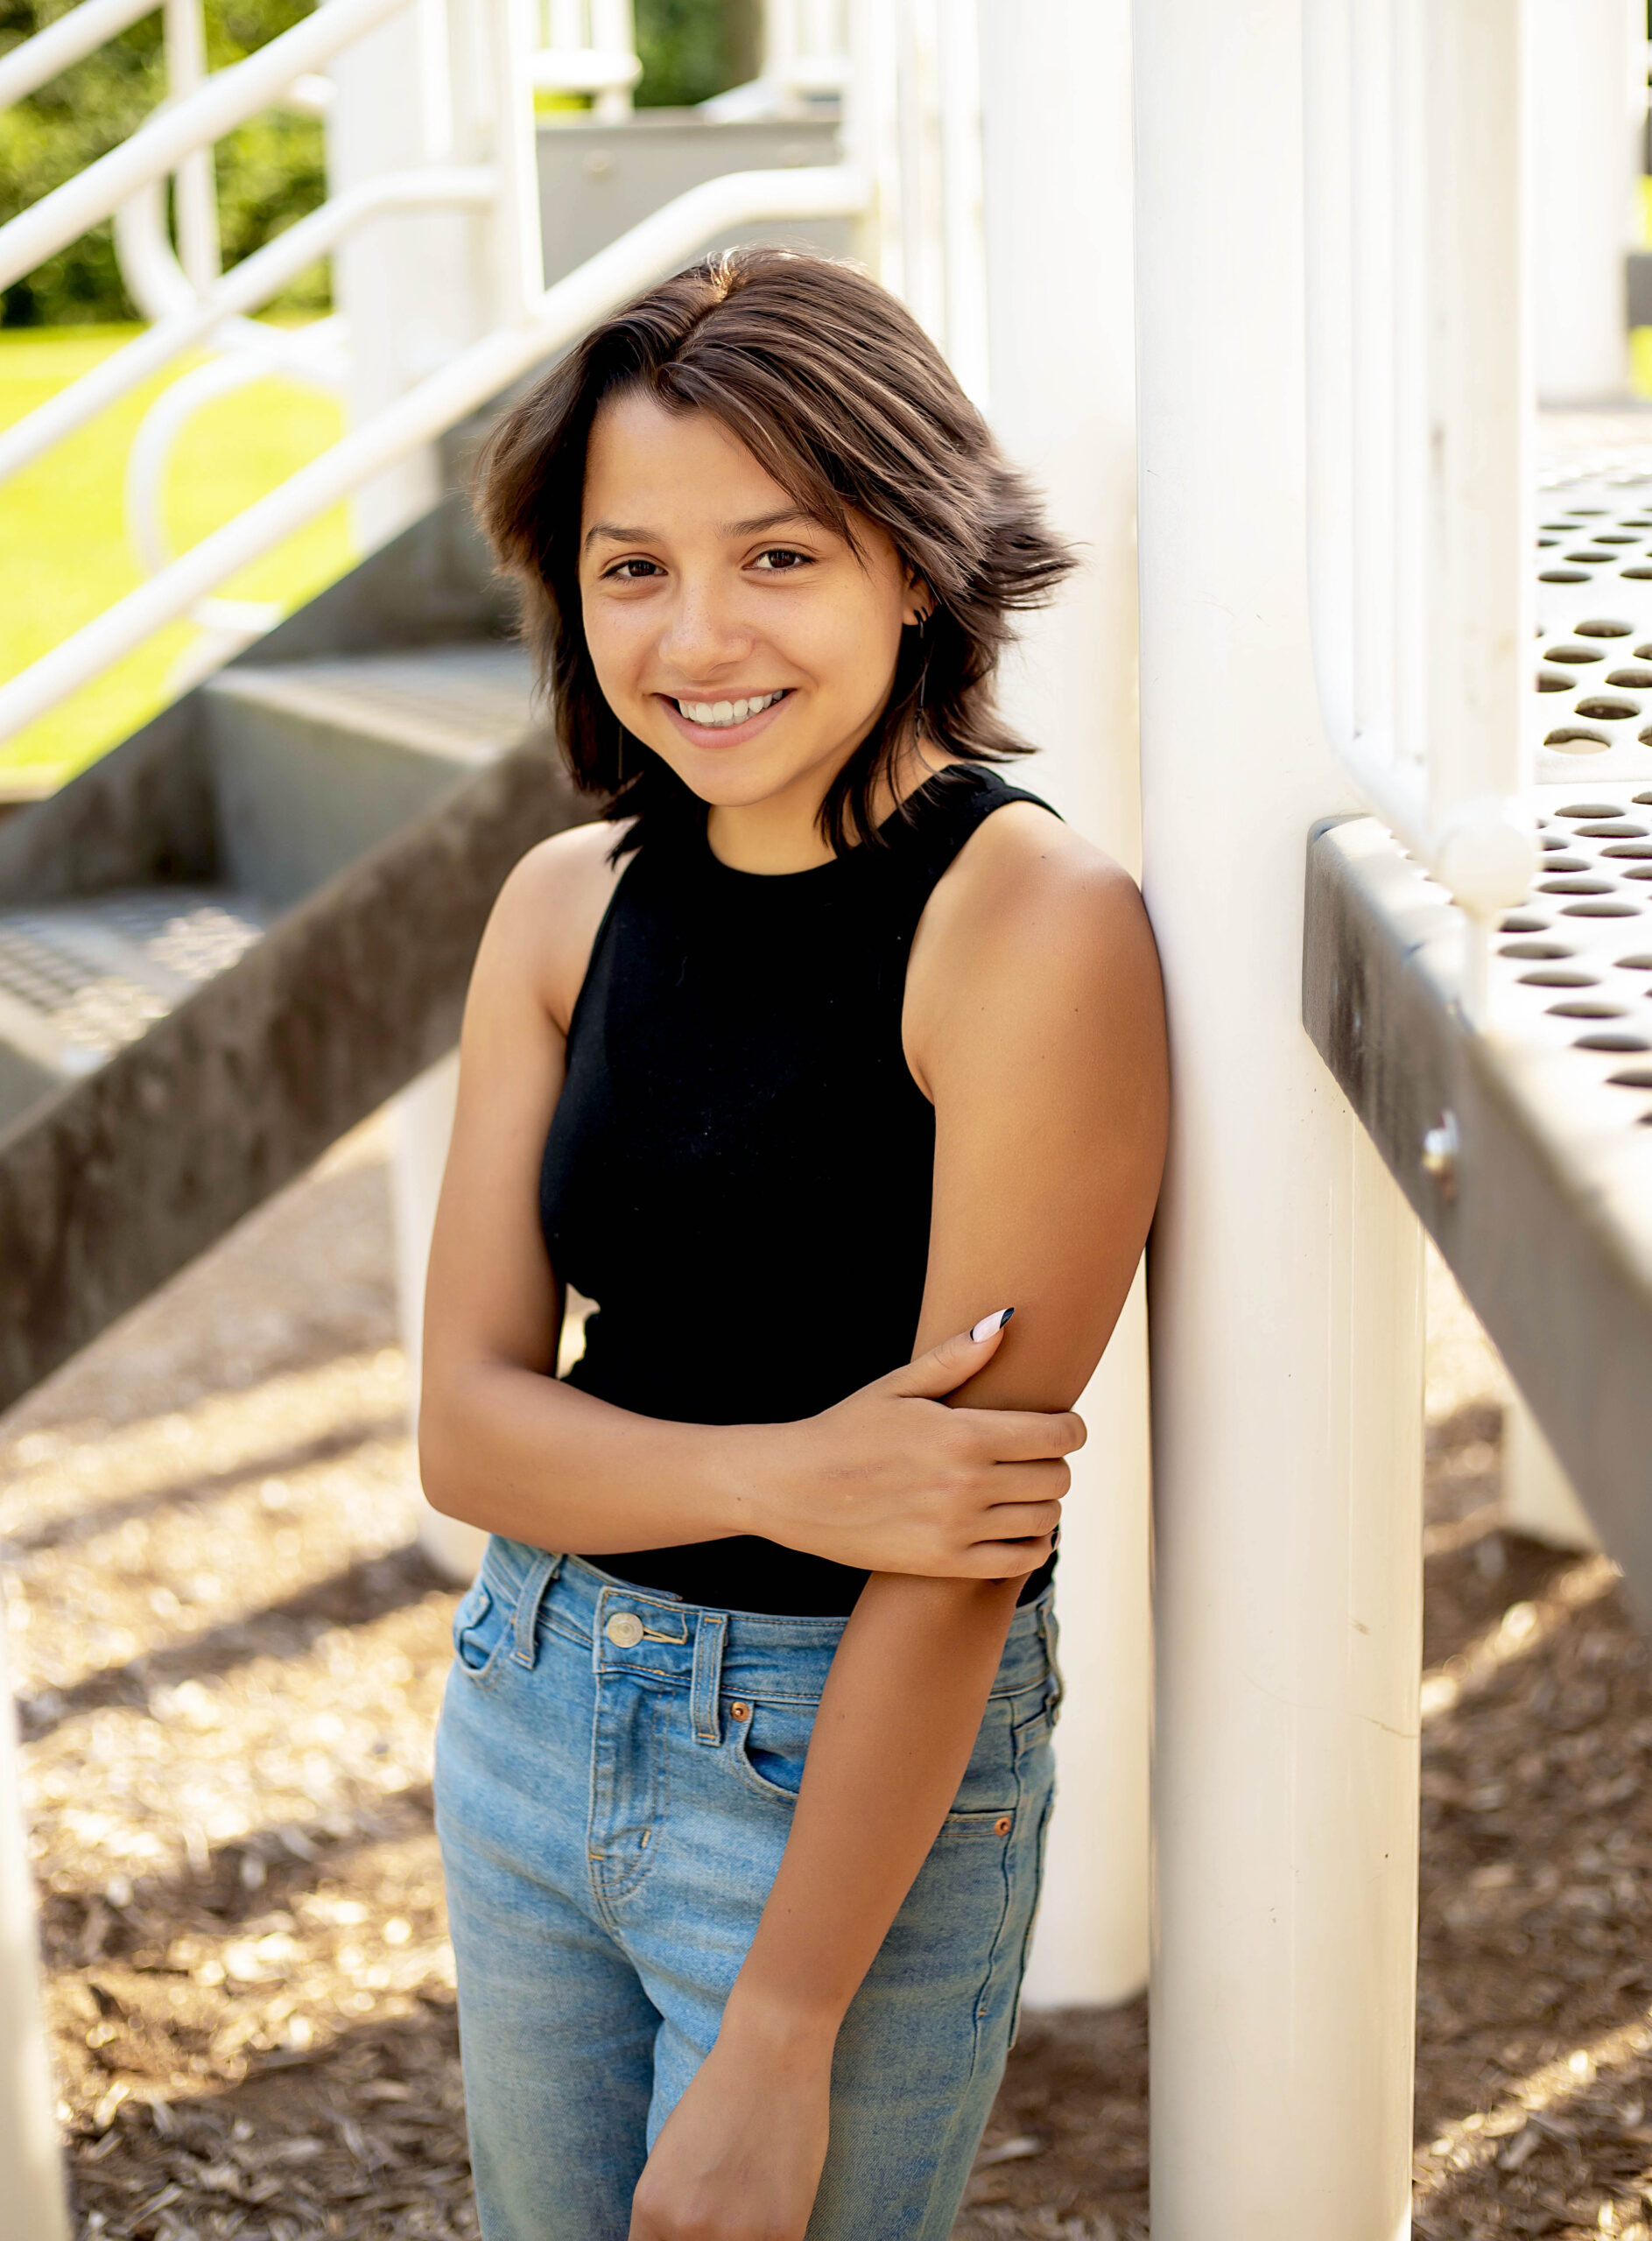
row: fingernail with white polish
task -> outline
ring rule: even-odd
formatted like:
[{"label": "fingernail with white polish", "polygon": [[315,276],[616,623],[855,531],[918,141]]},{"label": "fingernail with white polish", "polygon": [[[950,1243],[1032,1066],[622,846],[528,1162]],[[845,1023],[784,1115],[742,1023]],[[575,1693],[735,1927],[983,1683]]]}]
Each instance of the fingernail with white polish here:
[{"label": "fingernail with white polish", "polygon": [[982,1343],[1006,1325],[1016,1310],[1011,1307],[1000,1311],[996,1311],[981,1319],[971,1330],[970,1336],[975,1343]]}]

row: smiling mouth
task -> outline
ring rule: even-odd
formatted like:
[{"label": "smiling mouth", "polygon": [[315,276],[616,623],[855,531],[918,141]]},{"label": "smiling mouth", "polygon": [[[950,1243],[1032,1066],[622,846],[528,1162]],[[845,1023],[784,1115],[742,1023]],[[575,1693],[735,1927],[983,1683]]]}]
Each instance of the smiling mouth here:
[{"label": "smiling mouth", "polygon": [[747,720],[784,698],[789,687],[767,693],[734,700],[695,701],[674,699],[673,704],[685,720],[705,728],[728,728]]}]

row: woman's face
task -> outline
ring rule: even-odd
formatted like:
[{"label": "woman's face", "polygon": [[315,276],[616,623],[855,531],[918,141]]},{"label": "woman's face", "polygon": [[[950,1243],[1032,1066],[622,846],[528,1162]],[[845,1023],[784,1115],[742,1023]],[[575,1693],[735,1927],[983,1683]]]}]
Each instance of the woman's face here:
[{"label": "woman's face", "polygon": [[859,549],[805,513],[721,423],[706,412],[669,413],[650,397],[631,394],[602,407],[588,443],[581,527],[580,581],[584,627],[599,685],[615,715],[714,808],[738,809],[789,799],[811,818],[835,775],[866,735],[889,692],[903,628],[928,603],[909,581],[891,539],[870,520],[853,516]]}]

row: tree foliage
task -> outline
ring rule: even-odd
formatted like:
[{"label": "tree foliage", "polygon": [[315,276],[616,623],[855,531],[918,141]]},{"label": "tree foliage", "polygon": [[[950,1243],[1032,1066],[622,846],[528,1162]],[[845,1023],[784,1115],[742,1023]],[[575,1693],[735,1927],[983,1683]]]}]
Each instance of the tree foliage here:
[{"label": "tree foliage", "polygon": [[[123,139],[151,112],[165,89],[158,10],[6,112],[0,112],[0,221],[11,218]],[[226,263],[236,262],[323,199],[323,137],[318,121],[273,110],[253,119],[218,145],[217,156],[221,229]],[[121,284],[107,222],[60,252],[4,295],[4,324],[70,323],[129,319],[136,314]],[[303,0],[206,0],[208,67],[219,69],[261,46],[309,11]],[[0,48],[9,48],[65,12],[73,0],[0,0]],[[320,277],[297,293],[297,301],[319,306],[325,299]]]}]

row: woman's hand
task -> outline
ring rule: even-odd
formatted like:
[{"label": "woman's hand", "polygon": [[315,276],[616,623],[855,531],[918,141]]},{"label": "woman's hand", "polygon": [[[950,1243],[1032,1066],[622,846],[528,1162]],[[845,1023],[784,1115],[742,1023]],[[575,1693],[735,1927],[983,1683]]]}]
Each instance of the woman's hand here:
[{"label": "woman's hand", "polygon": [[1065,1458],[1084,1444],[1086,1429],[1077,1414],[948,1407],[945,1400],[986,1367],[999,1349],[1007,1317],[992,1315],[819,1415],[799,1423],[747,1428],[752,1531],[800,1550],[870,1571],[981,1578],[1025,1576],[1048,1558],[1071,1476]]},{"label": "woman's hand", "polygon": [[629,2241],[804,2241],[827,2146],[833,2034],[822,2031],[800,2042],[742,2034],[732,2016],[661,2132],[634,2195]]}]

